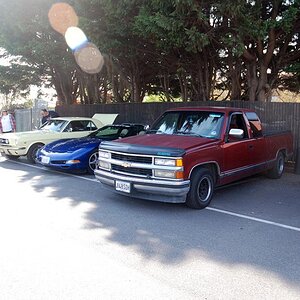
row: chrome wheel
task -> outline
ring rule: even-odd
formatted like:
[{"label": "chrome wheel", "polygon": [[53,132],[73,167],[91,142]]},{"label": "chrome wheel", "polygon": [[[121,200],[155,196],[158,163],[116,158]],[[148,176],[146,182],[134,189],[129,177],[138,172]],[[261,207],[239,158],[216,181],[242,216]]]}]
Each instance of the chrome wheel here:
[{"label": "chrome wheel", "polygon": [[280,155],[277,162],[278,174],[281,175],[282,175],[282,174],[284,170],[284,157],[281,155]]},{"label": "chrome wheel", "polygon": [[281,177],[284,171],[285,165],[285,157],[283,153],[281,152],[279,152],[277,156],[276,161],[271,169],[267,171],[267,175],[268,177],[273,179],[277,179]]},{"label": "chrome wheel", "polygon": [[96,169],[98,158],[98,151],[94,151],[90,156],[89,158],[88,165],[88,171],[90,174],[94,174],[94,170]]}]

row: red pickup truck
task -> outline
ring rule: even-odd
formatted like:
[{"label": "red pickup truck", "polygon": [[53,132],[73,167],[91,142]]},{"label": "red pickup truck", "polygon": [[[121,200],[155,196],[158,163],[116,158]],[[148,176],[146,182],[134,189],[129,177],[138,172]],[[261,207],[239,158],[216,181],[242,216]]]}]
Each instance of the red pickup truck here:
[{"label": "red pickup truck", "polygon": [[169,110],[156,120],[151,128],[146,134],[110,142],[104,142],[100,144],[98,167],[95,171],[96,178],[106,187],[118,193],[132,197],[164,202],[183,203],[192,208],[201,209],[209,205],[212,198],[215,187],[227,184],[257,173],[264,172],[271,178],[280,178],[284,170],[285,161],[291,156],[293,147],[292,134],[287,131],[263,131],[261,122],[255,111],[246,109],[217,107],[200,107],[196,108],[181,108]]}]

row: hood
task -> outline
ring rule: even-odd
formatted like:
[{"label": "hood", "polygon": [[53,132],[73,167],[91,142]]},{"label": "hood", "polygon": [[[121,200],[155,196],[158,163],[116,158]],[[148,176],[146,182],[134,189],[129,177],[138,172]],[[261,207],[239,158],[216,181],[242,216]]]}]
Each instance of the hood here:
[{"label": "hood", "polygon": [[140,145],[145,146],[154,146],[158,145],[161,147],[171,148],[175,148],[184,150],[188,150],[191,148],[204,146],[209,145],[218,141],[219,140],[193,136],[179,135],[152,134],[146,134],[148,135],[143,135],[130,137],[119,140],[117,142]]},{"label": "hood", "polygon": [[78,138],[74,139],[64,139],[52,142],[43,147],[47,152],[64,153],[68,152],[71,153],[83,148],[90,149],[98,147],[101,141],[100,139],[92,138]]},{"label": "hood", "polygon": [[[24,140],[22,139],[29,140],[36,140],[43,139],[44,136],[49,134],[50,131],[46,130],[38,130],[34,131],[18,132],[12,133],[8,133],[2,134],[1,133],[0,138],[7,139],[14,142],[12,142],[13,144],[16,140],[20,141]],[[56,133],[51,131],[52,135],[54,133]]]},{"label": "hood", "polygon": [[35,130],[37,131],[33,131],[17,132],[11,133],[1,134],[1,138],[7,138],[5,139],[16,138],[21,138],[21,137],[30,135],[31,136],[37,136],[42,135],[50,131],[42,130]]},{"label": "hood", "polygon": [[112,114],[106,113],[100,114],[102,113],[97,113],[93,115],[93,118],[99,120],[101,123],[102,121],[103,126],[110,124],[113,124],[115,120],[119,114]]},{"label": "hood", "polygon": [[185,154],[190,149],[194,149],[195,147],[202,148],[206,147],[219,142],[220,140],[197,137],[177,135],[150,134],[130,137],[110,142],[105,141],[101,144],[100,148],[105,150],[109,150],[119,152],[132,153],[150,155],[177,156],[181,156]]}]

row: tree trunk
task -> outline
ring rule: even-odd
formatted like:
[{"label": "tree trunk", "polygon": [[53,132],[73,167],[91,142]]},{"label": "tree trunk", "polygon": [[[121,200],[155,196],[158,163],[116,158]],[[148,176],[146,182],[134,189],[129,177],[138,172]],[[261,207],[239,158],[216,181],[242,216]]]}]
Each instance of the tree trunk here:
[{"label": "tree trunk", "polygon": [[231,55],[228,63],[229,65],[229,69],[230,85],[231,83],[230,90],[230,100],[232,101],[237,100],[235,101],[241,100],[241,81],[240,83],[241,77],[241,68],[242,70],[241,61],[238,59],[233,59],[232,55]]},{"label": "tree trunk", "polygon": [[257,95],[257,100],[262,102],[266,102],[267,88],[267,67],[265,67],[261,62],[260,68],[260,72],[258,80]]},{"label": "tree trunk", "polygon": [[181,97],[183,102],[187,102],[188,98],[188,95],[187,82],[185,74],[179,73],[181,74],[177,74],[179,82],[181,94]]},{"label": "tree trunk", "polygon": [[247,75],[248,89],[248,93],[249,101],[252,102],[256,101],[256,95],[258,84],[257,73],[256,66],[256,62],[254,61],[250,62],[249,62],[245,65],[247,65]]}]

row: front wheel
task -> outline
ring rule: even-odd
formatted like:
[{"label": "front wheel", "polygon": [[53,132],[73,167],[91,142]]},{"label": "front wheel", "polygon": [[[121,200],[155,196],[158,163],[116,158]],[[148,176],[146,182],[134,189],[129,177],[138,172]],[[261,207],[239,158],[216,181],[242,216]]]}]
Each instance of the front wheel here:
[{"label": "front wheel", "polygon": [[191,179],[191,185],[190,190],[187,196],[186,205],[191,208],[196,209],[202,209],[208,206],[212,198],[214,190],[214,177],[211,171],[207,169],[203,168],[197,170],[193,172]]},{"label": "front wheel", "polygon": [[88,161],[88,165],[87,172],[92,175],[94,175],[94,170],[96,169],[98,158],[98,150],[94,150],[90,155]]},{"label": "front wheel", "polygon": [[36,161],[36,156],[37,152],[40,148],[44,146],[44,144],[40,143],[36,143],[38,144],[33,144],[29,149],[27,154],[27,158],[30,163],[35,163]]},{"label": "front wheel", "polygon": [[281,152],[279,152],[277,156],[275,164],[272,169],[268,170],[267,173],[267,177],[274,179],[277,179],[281,177],[284,171],[285,158],[283,153]]}]

